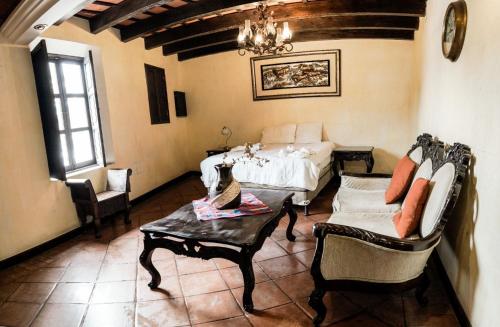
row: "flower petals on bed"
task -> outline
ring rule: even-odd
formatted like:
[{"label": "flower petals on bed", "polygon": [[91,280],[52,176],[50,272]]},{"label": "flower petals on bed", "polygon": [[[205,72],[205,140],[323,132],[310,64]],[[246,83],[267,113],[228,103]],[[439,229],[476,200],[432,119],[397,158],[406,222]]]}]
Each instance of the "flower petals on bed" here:
[{"label": "flower petals on bed", "polygon": [[[264,144],[261,149],[256,152],[256,155],[269,160],[262,168],[252,162],[238,162],[233,169],[233,175],[235,179],[241,183],[250,183],[266,185],[270,185],[278,187],[293,187],[306,189],[311,191],[317,188],[321,170],[330,164],[333,142],[319,142],[321,143],[303,144]],[[224,154],[213,156],[207,158],[201,162],[202,179],[206,187],[210,186],[212,182],[216,180],[217,176],[214,166],[223,162]],[[240,157],[243,152],[237,148],[225,154],[229,160]],[[293,146],[293,151],[290,151],[290,146]]]}]

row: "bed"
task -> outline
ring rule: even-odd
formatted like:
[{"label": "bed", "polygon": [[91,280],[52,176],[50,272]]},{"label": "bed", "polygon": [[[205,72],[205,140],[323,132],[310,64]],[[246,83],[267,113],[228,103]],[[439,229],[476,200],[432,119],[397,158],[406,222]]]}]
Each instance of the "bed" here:
[{"label": "bed", "polygon": [[[333,143],[321,140],[322,125],[318,123],[308,123],[306,124],[292,125],[292,124],[264,129],[261,141],[261,148],[255,151],[256,156],[270,160],[262,166],[253,161],[236,163],[233,169],[233,176],[244,187],[250,188],[281,189],[294,191],[293,204],[304,207],[304,214],[308,215],[308,205],[333,177],[332,169],[331,154],[334,147]],[[233,159],[241,158],[243,151],[241,146],[233,149],[227,153],[209,157],[201,162],[202,181],[207,188],[217,179],[217,173],[213,166],[224,161],[229,162]]]}]

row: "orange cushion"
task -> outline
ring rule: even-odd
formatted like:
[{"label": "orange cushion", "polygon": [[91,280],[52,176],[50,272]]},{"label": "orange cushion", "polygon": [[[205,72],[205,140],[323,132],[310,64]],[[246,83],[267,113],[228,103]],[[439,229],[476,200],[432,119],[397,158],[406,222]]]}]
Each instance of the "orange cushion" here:
[{"label": "orange cushion", "polygon": [[403,196],[407,190],[410,185],[415,171],[416,165],[408,156],[404,156],[404,157],[400,159],[396,166],[389,186],[385,194],[385,198],[386,204],[390,204],[395,202]]},{"label": "orange cushion", "polygon": [[419,224],[424,206],[428,196],[429,190],[429,180],[421,178],[418,178],[411,187],[406,197],[402,211],[397,212],[394,216],[393,219],[398,234],[401,238],[405,238],[413,234]]}]

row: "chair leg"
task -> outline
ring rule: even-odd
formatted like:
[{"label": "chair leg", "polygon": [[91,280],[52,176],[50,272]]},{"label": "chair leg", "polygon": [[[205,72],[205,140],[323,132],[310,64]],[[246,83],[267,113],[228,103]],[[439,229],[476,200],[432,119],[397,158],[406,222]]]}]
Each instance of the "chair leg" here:
[{"label": "chair leg", "polygon": [[421,281],[417,287],[415,291],[415,295],[418,302],[421,306],[426,306],[428,303],[428,299],[425,293],[429,287],[430,285],[430,279],[428,275],[427,268],[423,271],[423,275]]},{"label": "chair leg", "polygon": [[128,209],[124,211],[124,223],[128,225],[129,224],[131,224],[130,215],[130,209]]},{"label": "chair leg", "polygon": [[101,226],[101,219],[98,217],[94,217],[93,221],[94,225],[95,235],[96,238],[101,238],[101,230],[100,232]]},{"label": "chair leg", "polygon": [[314,289],[309,298],[309,300],[308,304],[316,311],[316,315],[313,320],[313,322],[314,326],[318,326],[322,323],[326,316],[326,312],[327,310],[325,304],[324,306],[323,298],[325,294],[325,290],[317,288],[315,289]]}]

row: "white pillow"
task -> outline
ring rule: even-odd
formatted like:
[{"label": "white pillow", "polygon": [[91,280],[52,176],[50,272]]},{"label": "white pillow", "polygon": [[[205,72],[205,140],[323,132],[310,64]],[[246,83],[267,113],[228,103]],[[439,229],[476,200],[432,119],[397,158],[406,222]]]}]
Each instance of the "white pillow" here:
[{"label": "white pillow", "polygon": [[296,135],[295,139],[295,143],[321,143],[322,139],[322,123],[303,123],[297,125]]},{"label": "white pillow", "polygon": [[262,134],[261,143],[265,144],[282,143],[295,143],[296,124],[287,124],[278,126],[264,128]]}]

